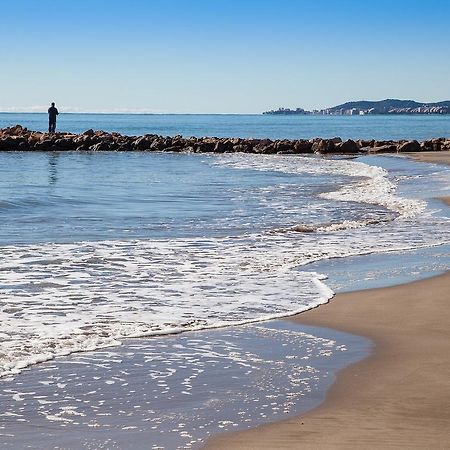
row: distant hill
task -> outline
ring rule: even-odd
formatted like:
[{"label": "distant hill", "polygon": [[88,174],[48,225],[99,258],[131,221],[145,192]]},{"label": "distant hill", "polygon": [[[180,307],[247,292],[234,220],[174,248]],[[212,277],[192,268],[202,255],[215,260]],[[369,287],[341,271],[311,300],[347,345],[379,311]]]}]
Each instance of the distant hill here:
[{"label": "distant hill", "polygon": [[417,102],[412,100],[386,99],[379,101],[365,101],[367,100],[347,102],[327,109],[331,112],[335,111],[356,109],[361,110],[373,110],[378,113],[387,113],[392,110],[410,109],[414,109],[426,107],[431,108],[435,107],[446,108],[450,108],[450,100],[433,103],[429,103]]}]

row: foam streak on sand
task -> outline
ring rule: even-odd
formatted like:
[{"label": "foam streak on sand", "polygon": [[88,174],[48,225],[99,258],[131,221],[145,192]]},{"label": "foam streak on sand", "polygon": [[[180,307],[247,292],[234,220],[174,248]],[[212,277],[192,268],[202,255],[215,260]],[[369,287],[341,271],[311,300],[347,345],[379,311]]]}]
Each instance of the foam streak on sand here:
[{"label": "foam streak on sand", "polygon": [[[337,173],[349,177],[348,187],[321,194],[326,199],[332,198],[350,202],[374,203],[390,209],[394,214],[381,211],[378,221],[373,217],[357,226],[351,220],[319,228],[320,233],[280,233],[248,234],[237,237],[122,240],[60,244],[11,245],[0,248],[4,263],[0,270],[0,292],[2,332],[0,346],[0,374],[16,373],[28,365],[60,355],[117,344],[124,338],[162,334],[239,324],[291,315],[327,302],[334,293],[323,284],[324,275],[305,271],[307,264],[326,259],[439,245],[450,242],[446,228],[449,220],[425,209],[425,202],[395,196],[395,187],[383,169],[352,161],[280,157],[223,156],[216,163],[239,168],[251,168],[256,170],[333,175]],[[360,231],[359,226],[373,224],[373,234],[366,228]]]}]

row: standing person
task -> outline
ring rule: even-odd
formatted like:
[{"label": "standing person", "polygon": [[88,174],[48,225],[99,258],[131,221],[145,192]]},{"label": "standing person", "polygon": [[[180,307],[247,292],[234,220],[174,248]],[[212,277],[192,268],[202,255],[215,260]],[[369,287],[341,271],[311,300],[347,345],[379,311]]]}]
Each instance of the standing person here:
[{"label": "standing person", "polygon": [[56,128],[56,118],[59,113],[56,107],[54,101],[53,103],[52,101],[51,106],[48,110],[49,118],[49,133],[54,133]]}]

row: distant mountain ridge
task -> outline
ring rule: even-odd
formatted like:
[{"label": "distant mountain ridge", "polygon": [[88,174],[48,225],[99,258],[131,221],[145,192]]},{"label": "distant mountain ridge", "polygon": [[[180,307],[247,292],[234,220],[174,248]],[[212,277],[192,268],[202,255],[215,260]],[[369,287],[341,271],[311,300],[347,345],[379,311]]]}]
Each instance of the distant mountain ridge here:
[{"label": "distant mountain ridge", "polygon": [[385,100],[375,101],[368,101],[364,100],[360,101],[352,101],[329,108],[330,111],[337,110],[348,110],[353,109],[368,110],[372,108],[379,111],[389,111],[390,109],[405,108],[410,108],[412,109],[424,107],[439,107],[450,108],[450,100],[437,102],[419,102],[412,100],[386,99]]}]

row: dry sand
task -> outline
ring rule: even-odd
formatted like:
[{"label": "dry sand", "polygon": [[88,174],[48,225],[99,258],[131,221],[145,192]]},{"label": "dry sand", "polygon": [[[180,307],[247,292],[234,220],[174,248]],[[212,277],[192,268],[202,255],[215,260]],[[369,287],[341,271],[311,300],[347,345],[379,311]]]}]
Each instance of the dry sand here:
[{"label": "dry sand", "polygon": [[302,324],[334,328],[371,338],[376,343],[376,350],[371,357],[345,369],[341,372],[322,406],[300,417],[295,417],[279,423],[273,423],[247,431],[219,436],[209,441],[206,449],[389,449],[397,448],[414,449],[450,449],[450,273],[440,276],[404,285],[337,295],[329,304],[296,316],[294,320]]}]

